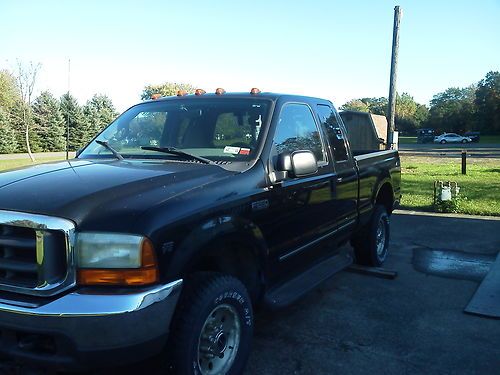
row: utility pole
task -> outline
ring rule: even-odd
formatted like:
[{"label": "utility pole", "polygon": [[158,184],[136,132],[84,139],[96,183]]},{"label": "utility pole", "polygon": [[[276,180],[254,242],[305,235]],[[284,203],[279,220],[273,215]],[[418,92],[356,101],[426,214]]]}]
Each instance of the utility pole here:
[{"label": "utility pole", "polygon": [[401,11],[400,6],[395,6],[394,11],[393,39],[392,44],[392,51],[391,64],[390,79],[389,98],[387,118],[388,118],[387,137],[387,142],[386,147],[388,150],[392,148],[395,125],[396,94],[397,65],[398,60],[399,40],[400,21],[402,12]]},{"label": "utility pole", "polygon": [[[66,126],[66,160],[69,160],[69,129],[70,131],[69,122],[69,110],[67,111]],[[67,94],[69,100],[70,90],[70,59],[68,59],[68,89]]]}]

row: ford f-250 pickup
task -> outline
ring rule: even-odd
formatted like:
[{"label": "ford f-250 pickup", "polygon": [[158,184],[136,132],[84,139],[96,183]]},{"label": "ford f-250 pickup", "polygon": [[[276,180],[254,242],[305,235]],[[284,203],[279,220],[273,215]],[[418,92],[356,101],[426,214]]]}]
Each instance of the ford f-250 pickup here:
[{"label": "ford f-250 pickup", "polygon": [[[400,161],[396,150],[361,152],[351,150],[343,123],[331,102],[317,98],[267,93],[254,89],[250,93],[198,92],[143,102],[128,109],[78,153],[74,159],[0,173],[0,356],[19,363],[62,369],[90,369],[142,360],[150,356],[164,358],[165,370],[180,374],[241,374],[249,354],[256,306],[273,309],[288,305],[321,282],[355,262],[379,267],[387,257],[389,238],[389,218],[400,197]],[[354,251],[344,244],[350,240]]]}]

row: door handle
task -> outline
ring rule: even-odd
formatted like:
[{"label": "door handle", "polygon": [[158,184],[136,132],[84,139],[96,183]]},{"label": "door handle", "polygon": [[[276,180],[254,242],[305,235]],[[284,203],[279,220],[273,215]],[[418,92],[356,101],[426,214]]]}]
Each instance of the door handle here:
[{"label": "door handle", "polygon": [[340,183],[344,180],[342,179],[344,178],[340,177],[335,180],[339,183]]}]

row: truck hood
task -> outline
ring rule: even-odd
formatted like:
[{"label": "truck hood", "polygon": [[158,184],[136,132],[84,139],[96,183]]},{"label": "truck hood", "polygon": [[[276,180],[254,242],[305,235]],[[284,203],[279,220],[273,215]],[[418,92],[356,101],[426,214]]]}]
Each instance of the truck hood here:
[{"label": "truck hood", "polygon": [[134,160],[130,161],[108,160],[73,159],[68,161],[45,164],[0,173],[0,209],[27,212],[62,217],[72,220],[78,225],[87,229],[128,230],[122,226],[125,221],[130,228],[135,217],[157,204],[161,204],[185,192],[219,180],[233,174],[218,166],[184,162],[167,162],[163,160]]}]

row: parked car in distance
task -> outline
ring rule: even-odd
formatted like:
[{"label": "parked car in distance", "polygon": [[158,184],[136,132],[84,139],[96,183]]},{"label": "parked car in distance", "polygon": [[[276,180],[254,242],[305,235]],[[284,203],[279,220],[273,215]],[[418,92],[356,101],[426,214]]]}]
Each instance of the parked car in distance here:
[{"label": "parked car in distance", "polygon": [[434,130],[429,128],[426,128],[418,130],[417,137],[417,143],[431,143],[434,139],[435,138],[434,134]]},{"label": "parked car in distance", "polygon": [[443,134],[434,138],[434,143],[446,144],[447,143],[467,143],[472,142],[471,138],[467,137],[461,136],[455,133],[445,133]]},{"label": "parked car in distance", "polygon": [[480,132],[467,132],[463,135],[466,137],[470,138],[472,143],[473,142],[475,143],[479,142],[480,138]]}]

